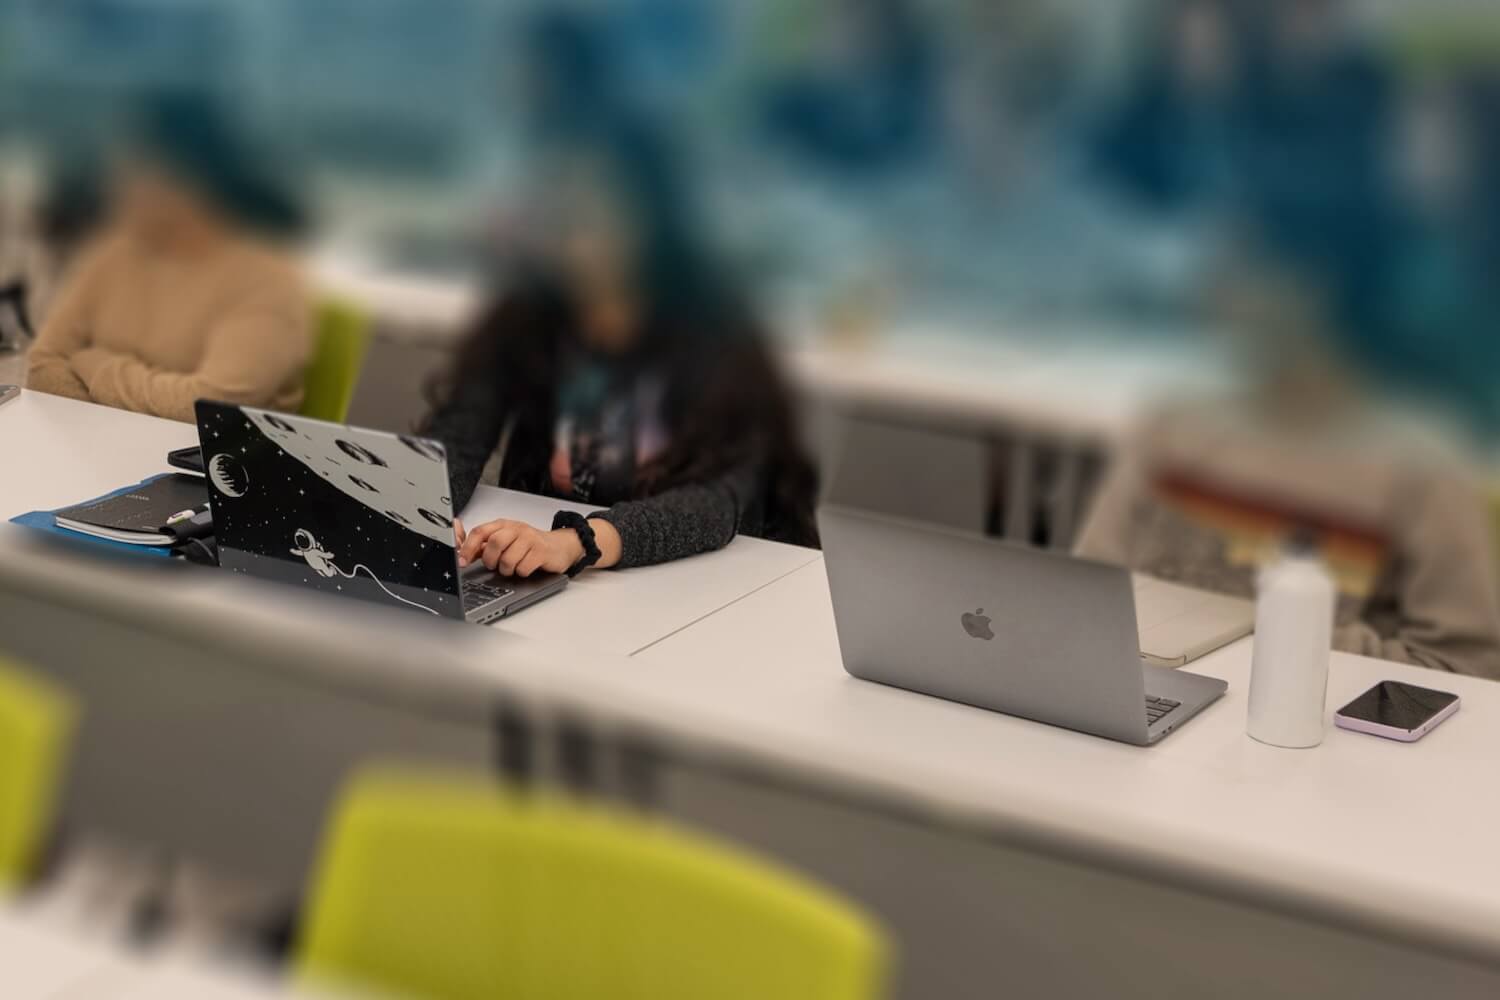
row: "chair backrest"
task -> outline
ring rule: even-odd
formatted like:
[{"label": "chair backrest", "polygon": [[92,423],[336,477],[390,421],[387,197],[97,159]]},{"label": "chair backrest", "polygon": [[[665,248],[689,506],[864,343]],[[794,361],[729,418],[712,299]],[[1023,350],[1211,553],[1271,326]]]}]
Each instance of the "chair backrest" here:
[{"label": "chair backrest", "polygon": [[316,310],[314,351],[304,377],[304,398],[300,411],[303,415],[336,422],[344,422],[352,399],[368,344],[368,320],[359,310],[345,303],[331,300],[320,303]]},{"label": "chair backrest", "polygon": [[327,837],[299,948],[299,972],[311,980],[449,1000],[616,998],[750,1000],[865,1000],[882,993],[887,953],[881,935],[853,908],[777,869],[664,825],[535,793],[514,792],[480,779],[378,771],[356,779],[337,811]]},{"label": "chair backrest", "polygon": [[1500,565],[1500,483],[1495,483],[1490,489],[1488,498],[1492,531],[1492,550],[1497,561],[1497,565]]},{"label": "chair backrest", "polygon": [[71,700],[40,679],[23,672],[19,666],[0,658],[0,893],[17,884],[31,874],[51,828],[67,748],[75,715]]}]

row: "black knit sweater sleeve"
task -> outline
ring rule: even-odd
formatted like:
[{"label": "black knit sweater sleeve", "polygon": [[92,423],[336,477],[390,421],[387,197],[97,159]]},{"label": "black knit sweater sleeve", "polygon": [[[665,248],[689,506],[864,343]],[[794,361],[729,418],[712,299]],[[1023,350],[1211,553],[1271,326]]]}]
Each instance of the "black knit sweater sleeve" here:
[{"label": "black knit sweater sleeve", "polygon": [[506,413],[500,394],[482,380],[468,380],[458,386],[452,395],[432,413],[424,427],[425,436],[436,439],[446,450],[450,479],[452,510],[456,513],[462,511],[472,497],[485,465],[498,443],[505,423]]},{"label": "black knit sweater sleeve", "polygon": [[616,504],[598,516],[610,522],[620,534],[622,548],[619,568],[655,564],[723,548],[740,532],[758,533],[761,529],[762,505],[759,501],[764,479],[757,463],[739,466],[721,477],[703,483],[682,485],[648,498]]}]

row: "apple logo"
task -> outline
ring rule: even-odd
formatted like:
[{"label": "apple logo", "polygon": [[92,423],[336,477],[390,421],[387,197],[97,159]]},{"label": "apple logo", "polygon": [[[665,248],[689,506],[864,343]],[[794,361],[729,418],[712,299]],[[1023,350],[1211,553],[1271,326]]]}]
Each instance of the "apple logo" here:
[{"label": "apple logo", "polygon": [[982,607],[971,613],[967,612],[961,616],[961,623],[966,633],[972,638],[990,640],[994,638],[994,634],[991,628],[991,618],[985,615]]}]

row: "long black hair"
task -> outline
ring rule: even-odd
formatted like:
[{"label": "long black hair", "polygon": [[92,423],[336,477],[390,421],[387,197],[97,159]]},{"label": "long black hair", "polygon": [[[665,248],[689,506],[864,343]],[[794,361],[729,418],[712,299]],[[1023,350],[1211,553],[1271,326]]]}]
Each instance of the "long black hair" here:
[{"label": "long black hair", "polygon": [[[664,376],[663,416],[669,440],[664,450],[636,470],[631,493],[639,499],[683,485],[705,482],[750,464],[762,473],[765,535],[798,544],[818,543],[813,514],[817,477],[800,444],[791,396],[773,358],[757,315],[704,246],[668,149],[659,135],[641,127],[619,128],[587,141],[585,153],[600,167],[621,208],[627,212],[634,241],[632,282],[638,304],[638,341],[614,362]],[[557,392],[567,357],[584,349],[579,299],[560,265],[535,253],[511,265],[502,281],[505,291],[482,316],[458,352],[452,369],[429,386],[429,399],[436,411],[466,382],[491,379],[514,420],[501,479],[505,486],[532,491],[545,489],[558,408]]]}]

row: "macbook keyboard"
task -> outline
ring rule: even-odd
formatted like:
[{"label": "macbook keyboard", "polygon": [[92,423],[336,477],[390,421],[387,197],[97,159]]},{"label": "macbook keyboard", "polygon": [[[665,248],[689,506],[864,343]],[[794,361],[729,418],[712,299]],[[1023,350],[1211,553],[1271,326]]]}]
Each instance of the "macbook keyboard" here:
[{"label": "macbook keyboard", "polygon": [[463,589],[463,606],[466,611],[472,610],[490,602],[513,593],[513,590],[497,583],[483,582],[465,582]]},{"label": "macbook keyboard", "polygon": [[1145,700],[1148,720],[1148,726],[1154,724],[1167,714],[1180,706],[1180,702],[1168,699],[1147,695]]}]

